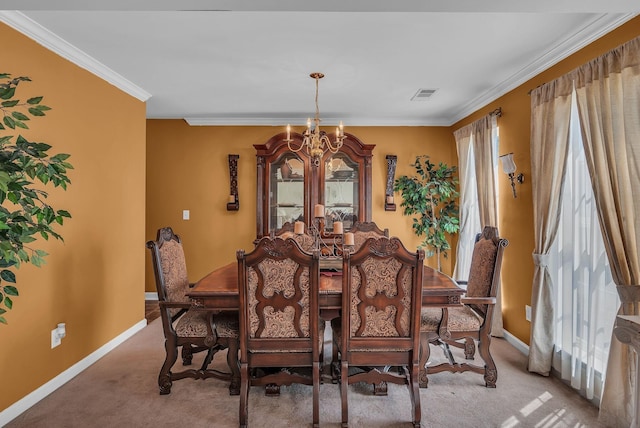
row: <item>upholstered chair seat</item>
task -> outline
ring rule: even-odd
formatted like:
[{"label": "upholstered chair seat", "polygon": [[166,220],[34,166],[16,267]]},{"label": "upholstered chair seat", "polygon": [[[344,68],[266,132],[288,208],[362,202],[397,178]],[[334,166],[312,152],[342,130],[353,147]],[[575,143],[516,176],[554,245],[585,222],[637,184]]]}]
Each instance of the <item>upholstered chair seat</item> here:
[{"label": "upholstered chair seat", "polygon": [[238,339],[239,335],[239,324],[238,315],[235,313],[227,313],[223,312],[216,315],[215,318],[215,329],[216,333],[219,338],[229,338]]},{"label": "upholstered chair seat", "polygon": [[222,314],[216,315],[213,327],[208,326],[210,322],[208,312],[201,310],[189,310],[175,322],[174,328],[178,336],[191,337],[197,337],[204,338],[210,335],[209,329],[213,329],[214,335],[218,337],[234,338],[238,338],[239,334],[239,324],[237,314]]},{"label": "upholstered chair seat", "polygon": [[[470,308],[466,306],[456,307],[448,308],[448,330],[452,332],[470,331],[479,329],[483,322],[483,318],[477,314]],[[439,308],[423,308],[421,316],[421,331],[430,331],[434,332],[438,331],[442,318],[442,310]]]},{"label": "upholstered chair seat", "polygon": [[193,310],[189,310],[175,322],[174,328],[177,336],[197,338],[195,337],[206,338],[210,333],[211,328],[209,325],[209,321],[207,313],[203,311]]}]

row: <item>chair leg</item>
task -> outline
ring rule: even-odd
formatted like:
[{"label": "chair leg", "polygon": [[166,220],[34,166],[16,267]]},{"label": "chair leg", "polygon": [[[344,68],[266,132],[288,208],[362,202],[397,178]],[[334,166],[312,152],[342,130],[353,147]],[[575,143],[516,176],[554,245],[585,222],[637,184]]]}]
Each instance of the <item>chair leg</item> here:
[{"label": "chair leg", "polygon": [[338,347],[336,342],[336,338],[334,333],[332,331],[332,354],[331,367],[332,383],[337,384],[339,381],[339,373],[340,371],[339,366],[340,364]]},{"label": "chair leg", "polygon": [[427,388],[428,384],[427,372],[426,365],[430,356],[430,344],[428,338],[426,334],[421,333],[420,338],[420,347],[419,370],[419,388]]},{"label": "chair leg", "polygon": [[341,396],[342,421],[341,428],[348,428],[348,369],[348,364],[346,361],[342,361],[341,368],[341,380],[340,384]]},{"label": "chair leg", "polygon": [[158,379],[158,383],[160,391],[160,395],[165,395],[170,394],[172,385],[171,374],[171,369],[177,360],[178,352],[175,338],[169,338],[165,340],[165,348],[166,354],[165,361],[160,371]]},{"label": "chair leg", "polygon": [[313,428],[319,428],[319,406],[320,384],[320,365],[318,362],[314,362],[313,365]]},{"label": "chair leg", "polygon": [[211,347],[207,350],[207,354],[203,362],[200,370],[203,372],[206,370],[212,361],[214,356],[219,350],[220,348],[217,346],[213,347]]},{"label": "chair leg", "polygon": [[421,423],[421,413],[420,394],[418,378],[419,377],[420,365],[413,364],[407,374],[407,377],[412,406],[413,416],[412,414],[413,424],[415,428],[419,428]]},{"label": "chair leg", "polygon": [[494,361],[490,353],[489,346],[490,348],[490,334],[486,333],[482,333],[480,337],[479,346],[478,345],[479,352],[485,364],[485,370],[484,377],[485,383],[487,388],[495,388],[497,379],[497,369]]},{"label": "chair leg", "polygon": [[242,363],[240,367],[241,381],[240,389],[239,412],[239,424],[240,428],[246,428],[248,421],[248,399],[250,384],[250,379],[248,367],[248,363]]},{"label": "chair leg", "polygon": [[229,387],[229,395],[240,395],[240,389],[241,377],[238,360],[239,338],[229,338],[228,340],[227,363],[231,371],[231,379]]},{"label": "chair leg", "polygon": [[185,345],[183,346],[182,347],[182,351],[181,351],[183,363],[184,366],[188,366],[192,364],[193,353],[193,349],[191,345]]},{"label": "chair leg", "polygon": [[465,358],[468,360],[473,360],[475,355],[475,349],[476,351],[474,340],[471,338],[466,337],[468,338],[465,338],[465,348],[464,346],[465,352]]}]

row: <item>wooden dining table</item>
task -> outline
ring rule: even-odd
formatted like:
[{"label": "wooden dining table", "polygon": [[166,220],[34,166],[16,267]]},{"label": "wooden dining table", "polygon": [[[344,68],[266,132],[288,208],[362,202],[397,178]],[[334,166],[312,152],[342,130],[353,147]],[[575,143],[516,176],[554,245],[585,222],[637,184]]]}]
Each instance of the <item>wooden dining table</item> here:
[{"label": "wooden dining table", "polygon": [[[186,293],[191,299],[194,307],[216,312],[231,311],[239,311],[238,267],[237,263],[233,262],[212,271],[201,279]],[[425,265],[423,269],[422,307],[439,307],[456,306],[461,304],[461,297],[465,292],[451,277]],[[339,316],[342,302],[342,272],[332,270],[330,271],[321,271],[319,287],[320,291],[319,302],[321,318],[328,321]],[[237,355],[228,359],[229,364],[237,364]],[[234,384],[229,388],[232,394],[236,393]]]},{"label": "wooden dining table", "polygon": [[[187,296],[191,298],[194,306],[209,309],[223,311],[237,311],[239,306],[238,271],[237,263],[234,262],[214,270],[201,279],[187,292]],[[452,278],[427,266],[423,266],[423,280],[422,307],[438,307],[459,305],[461,297],[465,292]],[[321,270],[319,287],[320,291],[319,301],[320,311],[326,314],[321,317],[330,319],[332,313],[341,308],[342,281],[342,272],[329,271],[325,272]]]}]

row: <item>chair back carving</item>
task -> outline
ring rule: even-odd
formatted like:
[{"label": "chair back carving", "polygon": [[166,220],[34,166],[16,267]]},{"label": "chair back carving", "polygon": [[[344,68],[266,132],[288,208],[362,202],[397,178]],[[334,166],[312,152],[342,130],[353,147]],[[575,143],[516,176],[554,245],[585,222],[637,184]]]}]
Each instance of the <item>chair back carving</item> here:
[{"label": "chair back carving", "polygon": [[389,237],[389,230],[387,229],[381,230],[375,222],[356,222],[350,230],[354,235],[354,252],[361,248],[364,243],[367,239],[372,238]]},{"label": "chair back carving", "polygon": [[[499,238],[497,228],[489,226],[485,226],[474,246],[466,294],[467,297],[496,297],[498,290],[503,249],[509,244],[507,240]],[[488,305],[483,305],[471,304],[474,310],[486,317]]]}]

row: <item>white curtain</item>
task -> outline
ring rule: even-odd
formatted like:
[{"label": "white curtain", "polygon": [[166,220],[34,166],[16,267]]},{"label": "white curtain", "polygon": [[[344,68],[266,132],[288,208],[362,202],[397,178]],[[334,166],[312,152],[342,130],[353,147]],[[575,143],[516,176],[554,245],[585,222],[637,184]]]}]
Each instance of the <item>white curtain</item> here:
[{"label": "white curtain", "polygon": [[460,186],[460,207],[459,212],[460,226],[458,242],[456,252],[456,260],[453,277],[457,280],[464,281],[468,279],[471,263],[471,257],[476,234],[483,230],[480,221],[475,173],[475,163],[471,138],[471,126],[469,125],[454,132],[454,136],[456,140]]},{"label": "white curtain", "polygon": [[619,299],[614,285],[599,224],[581,137],[575,95],[572,100],[569,146],[561,205],[560,219],[557,236],[549,252],[549,271],[553,284],[553,300],[555,317],[554,336],[554,349],[552,366],[559,376],[588,399],[598,402],[601,397],[602,385],[607,363],[613,324],[619,303]]}]

